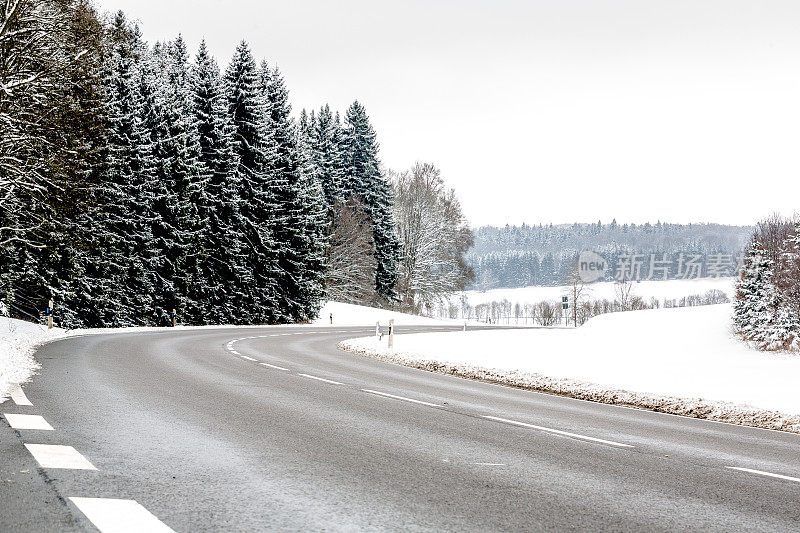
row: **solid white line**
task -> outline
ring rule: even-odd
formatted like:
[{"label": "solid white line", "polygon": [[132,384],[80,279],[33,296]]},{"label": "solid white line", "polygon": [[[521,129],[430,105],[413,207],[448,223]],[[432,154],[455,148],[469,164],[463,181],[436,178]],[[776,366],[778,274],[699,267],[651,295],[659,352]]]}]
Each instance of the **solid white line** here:
[{"label": "solid white line", "polygon": [[71,446],[38,444],[25,444],[25,446],[41,466],[45,468],[79,469],[96,470],[96,468],[84,457]]},{"label": "solid white line", "polygon": [[52,431],[53,428],[42,416],[36,415],[3,413],[3,415],[13,429],[21,429],[44,430]]},{"label": "solid white line", "polygon": [[242,355],[237,351],[232,349],[229,351],[235,355]]},{"label": "solid white line", "polygon": [[102,498],[69,497],[69,498],[88,519],[93,523],[95,527],[103,533],[130,533],[140,531],[159,533],[174,532],[167,526],[140,504],[133,500]]},{"label": "solid white line", "polygon": [[270,364],[262,362],[258,364],[271,368],[286,371],[288,371],[288,368],[286,368]]},{"label": "solid white line", "polygon": [[25,394],[23,390],[19,384],[11,384],[10,395],[12,399],[16,405],[20,405],[31,406],[32,404],[28,399]]},{"label": "solid white line", "polygon": [[243,359],[245,359],[251,361],[257,361],[257,359],[250,357],[242,355],[239,356]]},{"label": "solid white line", "polygon": [[316,380],[324,382],[331,384],[340,385],[342,385],[342,383],[335,381],[303,373],[298,374],[298,375]]},{"label": "solid white line", "polygon": [[622,447],[632,448],[632,445],[606,440],[588,436],[572,433],[550,428],[539,426],[493,416],[483,415],[483,418],[519,426],[571,437],[579,439]]},{"label": "solid white line", "polygon": [[395,399],[401,400],[423,405],[434,407],[440,407],[440,405],[423,401],[400,396],[390,394],[373,390],[365,389],[360,389],[364,392]]},{"label": "solid white line", "polygon": [[765,476],[796,482],[800,483],[800,478],[797,478],[784,475],[751,469],[747,468],[727,466],[726,468],[760,475]]}]

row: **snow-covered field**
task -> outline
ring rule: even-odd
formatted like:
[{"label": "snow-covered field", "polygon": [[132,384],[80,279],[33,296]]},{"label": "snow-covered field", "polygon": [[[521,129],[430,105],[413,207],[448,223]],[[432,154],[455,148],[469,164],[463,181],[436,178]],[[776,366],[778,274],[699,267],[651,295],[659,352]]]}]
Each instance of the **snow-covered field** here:
[{"label": "snow-covered field", "polygon": [[[349,350],[416,367],[496,381],[601,401],[641,406],[675,413],[766,427],[800,430],[800,355],[764,353],[752,349],[732,335],[730,323],[732,308],[730,304],[708,306],[640,311],[600,315],[578,329],[506,330],[397,335],[393,351],[372,337],[346,341],[342,346]],[[784,416],[763,411],[780,411]]]},{"label": "snow-covered field", "polygon": [[396,325],[439,325],[449,323],[453,325],[453,321],[430,318],[362,306],[336,302],[327,302],[323,307],[318,318],[311,323],[315,325],[330,325],[330,314],[333,313],[333,326],[358,326],[369,325],[374,326],[379,320],[382,325],[387,325],[390,319],[394,319]]},{"label": "snow-covered field", "polygon": [[[633,284],[632,295],[641,297],[648,302],[652,296],[662,301],[666,298],[671,299],[679,299],[686,296],[698,294],[702,295],[710,289],[720,289],[732,298],[735,291],[733,278],[705,278],[685,280],[644,280]],[[530,287],[496,289],[485,291],[465,291],[469,302],[472,306],[506,299],[513,303],[535,303],[546,300],[551,301],[560,300],[563,295],[567,295],[570,287],[564,286],[551,287],[529,286]],[[614,300],[615,295],[613,282],[599,282],[586,285],[584,296],[589,299],[603,299]],[[454,304],[458,298],[453,298]]]}]

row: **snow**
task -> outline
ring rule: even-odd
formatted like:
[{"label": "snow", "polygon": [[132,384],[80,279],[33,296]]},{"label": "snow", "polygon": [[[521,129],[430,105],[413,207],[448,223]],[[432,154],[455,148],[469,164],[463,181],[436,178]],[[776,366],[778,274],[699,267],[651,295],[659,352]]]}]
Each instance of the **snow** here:
[{"label": "snow", "polygon": [[786,353],[767,353],[756,351],[737,339],[731,331],[732,304],[615,313],[597,316],[578,329],[538,329],[478,331],[397,335],[393,352],[373,337],[345,341],[341,346],[352,351],[411,366],[516,385],[611,403],[635,405],[674,413],[759,426],[800,431],[800,396],[797,392],[800,381],[800,357]]},{"label": "snow", "polygon": [[57,328],[49,330],[44,326],[14,319],[0,317],[0,403],[9,397],[11,383],[25,383],[39,366],[33,357],[33,353],[39,344],[65,336],[65,331]]},{"label": "snow", "polygon": [[325,303],[317,319],[313,320],[312,325],[330,325],[330,314],[333,313],[333,326],[374,326],[378,321],[383,325],[388,325],[389,319],[394,319],[396,325],[432,325],[453,324],[458,323],[453,321],[429,318],[387,310],[368,307],[357,305],[330,301]]},{"label": "snow", "polygon": [[[697,294],[701,295],[712,289],[722,290],[731,299],[735,292],[733,277],[703,278],[683,280],[643,280],[633,284],[632,295],[642,297],[647,303],[652,296],[662,301],[666,298],[674,299]],[[536,303],[542,301],[551,301],[560,300],[561,296],[568,294],[571,286],[557,286],[553,287],[537,286],[530,286],[518,288],[505,288],[482,291],[465,291],[469,302],[472,306],[506,299],[513,303]],[[614,282],[598,282],[586,285],[584,296],[590,300],[615,299]],[[452,299],[456,302],[457,298]]]}]

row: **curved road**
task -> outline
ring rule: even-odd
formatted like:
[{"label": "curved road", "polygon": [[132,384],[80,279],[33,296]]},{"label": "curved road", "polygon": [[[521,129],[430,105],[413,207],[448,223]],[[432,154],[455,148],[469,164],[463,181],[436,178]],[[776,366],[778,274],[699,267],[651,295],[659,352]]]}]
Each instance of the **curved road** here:
[{"label": "curved road", "polygon": [[[375,328],[268,327],[244,329],[202,329],[76,337],[44,346],[36,356],[44,368],[24,390],[32,406],[1,403],[0,452],[7,459],[0,467],[0,530],[42,531],[93,530],[92,523],[71,497],[132,499],[174,531],[353,530],[595,530],[658,531],[662,530],[777,531],[800,530],[800,435],[733,426],[531,392],[395,366],[337,350],[338,340],[371,334]],[[96,470],[40,467],[22,444],[72,445]],[[42,415],[54,430],[10,429],[8,413]],[[120,516],[115,511],[92,521],[102,527]],[[444,328],[398,327],[398,333]]]}]

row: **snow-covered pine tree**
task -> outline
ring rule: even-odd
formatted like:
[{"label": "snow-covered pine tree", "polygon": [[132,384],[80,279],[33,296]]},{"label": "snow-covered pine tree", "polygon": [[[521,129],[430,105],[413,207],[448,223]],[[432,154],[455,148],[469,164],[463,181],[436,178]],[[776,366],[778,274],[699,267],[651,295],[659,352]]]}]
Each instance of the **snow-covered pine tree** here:
[{"label": "snow-covered pine tree", "polygon": [[343,183],[344,195],[352,194],[361,200],[369,213],[374,233],[375,253],[377,262],[375,288],[378,295],[391,301],[397,300],[397,290],[400,244],[396,233],[392,205],[391,186],[382,174],[379,164],[377,139],[365,109],[357,100],[356,101],[347,109],[343,140],[345,169]]},{"label": "snow-covered pine tree", "polygon": [[769,336],[768,331],[774,320],[775,310],[774,290],[771,283],[772,271],[772,261],[768,258],[767,254],[757,242],[752,241],[745,256],[737,287],[734,305],[734,326],[737,332],[746,339],[754,342],[760,346],[765,346]]},{"label": "snow-covered pine tree", "polygon": [[328,105],[325,104],[314,117],[311,132],[311,154],[313,167],[316,175],[323,189],[327,206],[331,208],[336,200],[344,200],[343,184],[344,162],[342,148],[342,133],[340,124],[336,123]]},{"label": "snow-covered pine tree", "polygon": [[268,101],[269,117],[267,123],[276,151],[269,170],[270,180],[278,209],[273,232],[278,245],[278,280],[280,319],[287,321],[301,321],[315,317],[319,309],[322,291],[322,236],[324,232],[324,209],[313,179],[304,175],[293,122],[290,116],[291,107],[288,101],[288,93],[282,76],[277,68],[270,70],[265,61],[261,66],[260,76],[262,88]]},{"label": "snow-covered pine tree", "polygon": [[188,294],[189,286],[203,280],[192,280],[187,264],[194,252],[199,225],[195,203],[202,190],[199,137],[196,128],[189,74],[188,52],[181,36],[172,42],[157,44],[154,48],[143,90],[150,91],[144,101],[152,107],[146,110],[146,126],[149,132],[155,164],[152,175],[155,191],[153,202],[154,213],[152,231],[159,260],[154,266],[156,282],[152,323],[160,325],[170,324],[171,309],[176,309],[179,316],[184,316],[189,303]]},{"label": "snow-covered pine tree", "polygon": [[199,324],[246,323],[250,319],[239,309],[252,282],[252,276],[247,267],[243,241],[238,233],[245,225],[241,217],[240,192],[240,179],[233,147],[233,130],[229,120],[227,102],[218,66],[202,41],[192,71],[191,81],[194,104],[193,108],[200,146],[200,160],[204,174],[204,185],[196,201],[200,229],[189,265],[194,280],[189,289],[190,303],[186,316],[190,322]]},{"label": "snow-covered pine tree", "polygon": [[131,27],[120,11],[116,16],[110,33],[111,45],[104,75],[106,98],[104,113],[108,138],[108,157],[104,185],[98,192],[94,220],[97,225],[97,243],[93,248],[98,254],[98,270],[95,274],[97,283],[92,286],[95,316],[87,320],[107,326],[126,326],[147,322],[141,318],[152,316],[152,297],[155,286],[153,241],[152,230],[153,213],[151,207],[154,195],[152,173],[155,164],[148,132],[145,126],[145,105],[142,90],[146,74],[144,70],[148,52],[137,27]]},{"label": "snow-covered pine tree", "polygon": [[272,189],[268,172],[276,155],[273,139],[269,138],[269,130],[266,125],[269,115],[268,103],[259,89],[257,67],[247,43],[242,41],[238,46],[224,76],[229,117],[233,128],[233,144],[237,162],[237,180],[240,185],[241,210],[243,227],[238,229],[246,244],[247,265],[253,280],[241,309],[242,313],[255,323],[276,322],[280,317],[277,296],[278,265],[277,246],[274,235],[274,217],[278,209]]}]

